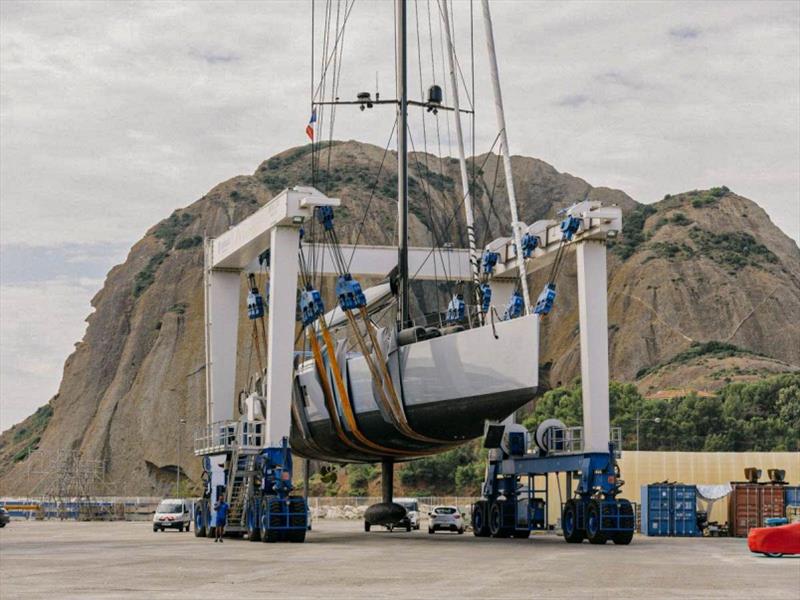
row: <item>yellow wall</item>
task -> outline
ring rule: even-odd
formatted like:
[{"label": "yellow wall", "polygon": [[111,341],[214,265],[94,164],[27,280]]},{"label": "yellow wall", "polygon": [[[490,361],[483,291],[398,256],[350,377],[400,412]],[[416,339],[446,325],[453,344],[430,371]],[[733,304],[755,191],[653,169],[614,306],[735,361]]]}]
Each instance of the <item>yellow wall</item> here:
[{"label": "yellow wall", "polygon": [[[762,482],[768,481],[767,470],[774,468],[786,470],[786,480],[792,485],[800,485],[800,453],[788,452],[666,452],[624,451],[619,461],[622,477],[625,481],[624,496],[638,503],[640,499],[640,489],[642,485],[664,481],[692,484],[719,484],[734,481],[744,481],[744,468],[749,467],[762,468]],[[720,501],[715,503],[709,520],[722,522],[727,521],[727,501]]]},{"label": "yellow wall", "polygon": [[[786,452],[675,452],[623,451],[619,464],[622,478],[625,482],[622,496],[638,504],[640,500],[641,485],[666,481],[688,484],[719,484],[744,480],[744,468],[749,467],[762,468],[762,482],[768,481],[767,470],[773,468],[785,469],[786,479],[791,485],[800,485],[800,453]],[[555,477],[550,476],[550,497],[549,520],[554,523],[559,516],[558,490]],[[721,500],[714,504],[710,521],[727,522],[727,500]],[[560,479],[562,501],[565,500],[565,483],[563,475]]]}]

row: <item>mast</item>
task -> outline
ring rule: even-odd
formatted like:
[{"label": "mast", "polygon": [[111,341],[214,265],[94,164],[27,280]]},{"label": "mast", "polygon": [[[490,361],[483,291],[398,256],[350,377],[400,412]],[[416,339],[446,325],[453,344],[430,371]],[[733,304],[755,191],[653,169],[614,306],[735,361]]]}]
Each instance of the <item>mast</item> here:
[{"label": "mast", "polygon": [[508,193],[508,197],[512,221],[512,229],[517,255],[517,261],[526,315],[530,312],[531,305],[521,242],[521,225],[519,221],[511,163],[500,83],[494,41],[492,23],[488,0],[481,0],[484,19],[486,39],[495,102],[497,125],[499,131],[501,152],[503,156],[504,170]]},{"label": "mast", "polygon": [[447,0],[442,4],[441,0],[437,0],[442,15],[448,49],[448,58],[456,132],[459,155],[460,170],[469,248],[473,279],[476,289],[479,284],[479,262],[477,254],[474,230],[474,218],[471,194],[468,177],[464,146],[464,142],[460,114],[459,92],[454,59],[455,49],[452,40]]},{"label": "mast", "polygon": [[400,329],[410,326],[409,287],[408,254],[408,167],[407,144],[407,45],[406,41],[407,21],[407,11],[406,0],[396,0],[396,61],[398,108],[398,131],[397,135],[398,169],[398,259],[399,281],[399,325]]}]

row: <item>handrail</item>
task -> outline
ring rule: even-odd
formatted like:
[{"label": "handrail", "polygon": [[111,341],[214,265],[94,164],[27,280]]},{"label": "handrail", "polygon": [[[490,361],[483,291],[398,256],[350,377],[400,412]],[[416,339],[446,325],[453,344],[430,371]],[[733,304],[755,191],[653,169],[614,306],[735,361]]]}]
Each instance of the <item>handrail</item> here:
[{"label": "handrail", "polygon": [[260,451],[264,445],[265,422],[261,421],[219,421],[203,427],[195,432],[194,441],[194,455],[205,455],[232,451],[237,450],[242,453]]},{"label": "handrail", "polygon": [[[544,436],[544,445],[547,449],[547,453],[553,455],[578,454],[584,452],[584,439],[583,426],[558,428],[554,427],[546,429]],[[610,430],[610,441],[614,449],[614,454],[617,459],[621,456],[621,447],[622,435],[620,427],[612,427]]]}]

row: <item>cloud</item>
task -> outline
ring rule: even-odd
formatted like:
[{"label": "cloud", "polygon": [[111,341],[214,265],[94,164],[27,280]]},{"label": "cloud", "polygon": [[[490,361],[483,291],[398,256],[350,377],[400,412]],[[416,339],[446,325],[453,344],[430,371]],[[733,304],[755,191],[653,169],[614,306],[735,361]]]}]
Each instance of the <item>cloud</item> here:
[{"label": "cloud", "polygon": [[192,56],[200,59],[210,64],[222,64],[236,62],[241,60],[241,57],[237,53],[208,50],[194,50],[189,54]]},{"label": "cloud", "polygon": [[674,38],[681,40],[693,40],[699,38],[702,34],[701,30],[695,27],[685,26],[677,27],[669,29],[669,35]]},{"label": "cloud", "polygon": [[[54,391],[66,355],[81,333],[91,291],[77,280],[82,276],[98,280],[154,222],[200,197],[213,186],[240,173],[252,173],[262,160],[288,147],[304,143],[309,111],[311,18],[309,2],[0,2],[0,9],[0,252],[14,259],[2,261],[3,307],[1,328],[36,327],[39,316],[25,305],[38,287],[64,296],[75,311],[64,317],[66,338],[43,350],[51,383],[25,387],[18,367],[0,368],[0,380],[19,382],[14,394],[25,395],[31,410],[45,402]],[[800,240],[800,75],[800,4],[780,2],[552,3],[496,1],[491,4],[512,152],[534,156],[598,185],[622,188],[639,201],[650,202],[677,191],[724,185],[759,202],[782,229]],[[392,2],[355,3],[345,39],[339,94],[344,99],[378,84],[383,98],[394,95]],[[486,151],[497,134],[479,11],[475,11],[477,154]],[[362,112],[343,108],[336,114],[336,137],[384,145],[394,119],[390,108]],[[447,77],[436,47],[434,71],[424,26],[421,62],[417,55],[415,9],[427,26],[427,3],[409,3],[412,98]],[[469,77],[469,3],[454,2],[454,25],[461,65]],[[422,144],[421,120],[416,111],[410,118],[416,144]],[[443,152],[455,156],[454,137],[442,135]],[[324,3],[318,5],[315,37],[319,43]],[[32,358],[20,334],[19,353]],[[315,71],[319,74],[321,53],[317,44]]]},{"label": "cloud", "polygon": [[73,279],[61,278],[52,281],[20,285],[0,285],[0,341],[0,364],[2,368],[0,379],[0,430],[4,430],[28,416],[35,408],[44,404],[57,392],[65,359],[74,349],[75,342],[81,338],[86,328],[85,320],[91,309],[89,301],[102,284],[102,279]]},{"label": "cloud", "polygon": [[585,94],[571,94],[563,97],[559,99],[557,103],[559,106],[570,107],[579,107],[584,105],[590,102],[590,97]]}]

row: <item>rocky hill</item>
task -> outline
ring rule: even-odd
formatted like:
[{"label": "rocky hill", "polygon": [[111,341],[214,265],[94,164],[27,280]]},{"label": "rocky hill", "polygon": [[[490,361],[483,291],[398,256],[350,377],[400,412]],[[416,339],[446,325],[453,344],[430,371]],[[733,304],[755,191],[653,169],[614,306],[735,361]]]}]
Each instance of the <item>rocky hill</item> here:
[{"label": "rocky hill", "polygon": [[[234,177],[154,226],[131,250],[125,262],[109,271],[104,287],[92,300],[94,310],[84,337],[66,362],[59,393],[33,416],[0,436],[0,495],[29,493],[37,486],[36,467],[61,449],[80,450],[86,459],[105,459],[114,494],[162,493],[172,484],[178,466],[192,480],[199,478],[199,462],[191,456],[192,432],[205,421],[204,341],[202,327],[202,238],[217,235],[246,217],[287,186],[311,182],[310,146],[288,150],[262,163],[253,175]],[[698,343],[720,340],[747,351],[722,379],[741,376],[732,369],[753,371],[747,361],[755,356],[759,368],[775,371],[797,369],[800,357],[800,250],[756,204],[724,188],[678,194],[649,205],[639,204],[621,191],[592,186],[535,158],[513,157],[522,220],[553,217],[558,209],[587,198],[620,205],[625,212],[624,233],[609,252],[609,322],[612,378],[631,381],[640,376],[643,388],[653,391],[684,381],[672,359]],[[380,148],[351,141],[335,143],[323,151],[317,186],[344,200],[336,220],[341,241],[355,243],[365,209],[368,215],[358,242],[380,244],[394,240],[396,178],[395,157]],[[465,243],[457,161],[418,154],[412,155],[410,174],[412,244]],[[559,298],[543,329],[542,373],[551,385],[571,381],[579,372],[574,260],[567,260],[558,284]],[[475,187],[478,243],[508,232],[509,217],[502,182],[495,186],[496,156],[479,156],[473,160],[485,183]],[[530,275],[534,294],[544,285],[544,272]],[[239,357],[249,354],[249,335],[240,335]],[[237,378],[242,385],[247,377],[244,359]],[[660,380],[654,368],[664,364]]]}]

